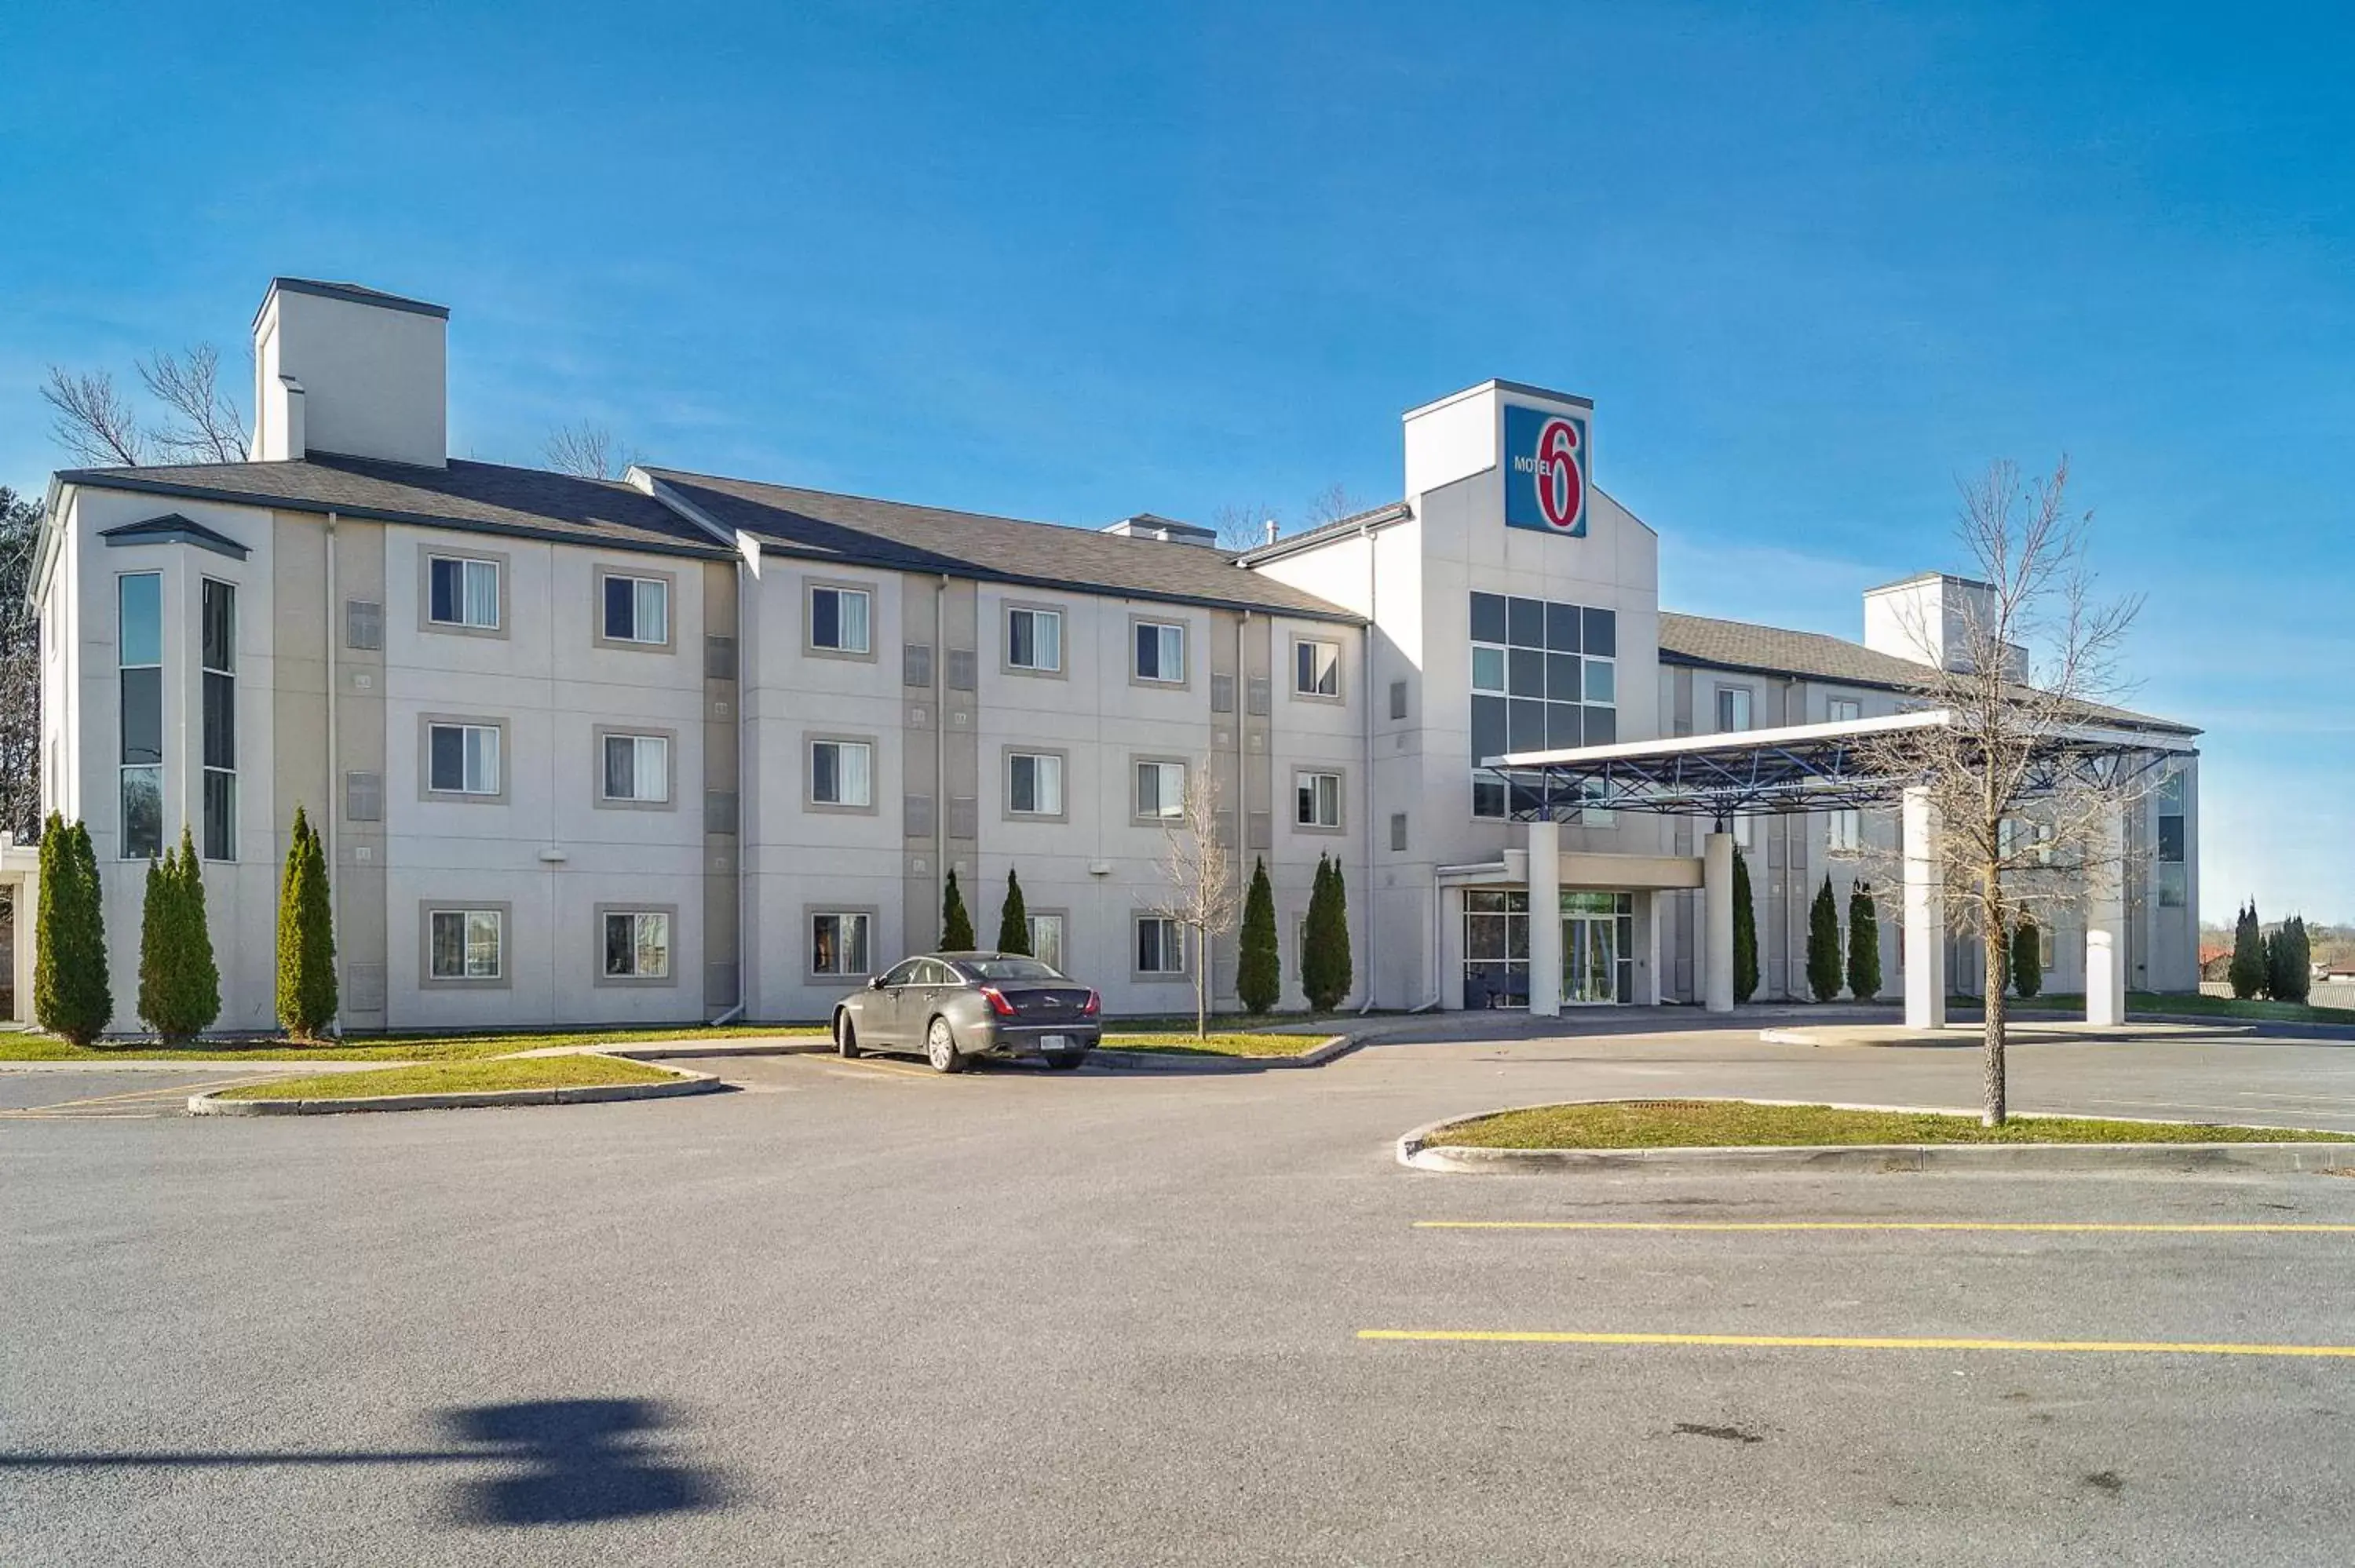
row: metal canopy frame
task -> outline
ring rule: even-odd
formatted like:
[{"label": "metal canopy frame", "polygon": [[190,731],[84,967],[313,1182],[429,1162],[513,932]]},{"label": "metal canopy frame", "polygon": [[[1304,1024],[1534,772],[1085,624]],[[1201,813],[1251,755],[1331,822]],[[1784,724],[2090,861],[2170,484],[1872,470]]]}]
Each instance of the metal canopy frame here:
[{"label": "metal canopy frame", "polygon": [[[1583,809],[1709,818],[1722,822],[1736,815],[1773,815],[1887,807],[1897,804],[1912,779],[1870,768],[1861,753],[1870,739],[1892,732],[1947,726],[1952,715],[1939,708],[1868,719],[1498,756],[1481,764],[1508,779],[1509,821],[1562,820]],[[2062,732],[2037,747],[2024,791],[2027,799],[2051,794],[2071,782],[2126,785],[2171,757],[2196,753],[2188,736],[2089,725]]]}]

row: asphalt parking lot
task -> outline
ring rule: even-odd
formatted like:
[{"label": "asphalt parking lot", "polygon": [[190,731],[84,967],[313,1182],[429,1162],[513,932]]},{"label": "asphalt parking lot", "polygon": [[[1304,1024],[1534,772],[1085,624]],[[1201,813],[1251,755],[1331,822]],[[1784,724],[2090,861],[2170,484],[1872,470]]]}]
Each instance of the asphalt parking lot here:
[{"label": "asphalt parking lot", "polygon": [[[1815,1051],[1635,1015],[1577,1021],[1564,1034],[1448,1020],[1317,1070],[1194,1076],[997,1069],[942,1079],[907,1063],[773,1057],[726,1064],[739,1093],[634,1106],[220,1123],[99,1110],[110,1076],[0,1075],[0,1105],[51,1108],[0,1119],[0,1563],[1807,1563],[2342,1561],[2355,1516],[2355,1358],[2285,1352],[2355,1347],[2355,1181],[2329,1176],[1472,1178],[1401,1171],[1389,1140],[1433,1117],[1569,1096],[1703,1093],[1968,1106],[1977,1065],[1968,1048]],[[2216,1036],[2015,1049],[2018,1107],[2355,1128],[2355,1046]]]}]

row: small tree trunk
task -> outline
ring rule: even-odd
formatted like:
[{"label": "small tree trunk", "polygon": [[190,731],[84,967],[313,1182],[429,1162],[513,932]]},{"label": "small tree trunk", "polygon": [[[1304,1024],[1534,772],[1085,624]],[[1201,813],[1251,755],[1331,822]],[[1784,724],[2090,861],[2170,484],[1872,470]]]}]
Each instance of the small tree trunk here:
[{"label": "small tree trunk", "polygon": [[1983,1126],[1999,1127],[2007,1120],[2005,968],[2004,932],[1994,912],[1998,906],[1995,897],[1996,874],[1988,871],[1984,879],[1987,895],[1983,904],[1982,926],[1984,1023]]},{"label": "small tree trunk", "polygon": [[1210,958],[1208,930],[1198,929],[1196,933],[1198,956],[1195,987],[1197,1001],[1197,1042],[1207,1039],[1207,1002]]}]

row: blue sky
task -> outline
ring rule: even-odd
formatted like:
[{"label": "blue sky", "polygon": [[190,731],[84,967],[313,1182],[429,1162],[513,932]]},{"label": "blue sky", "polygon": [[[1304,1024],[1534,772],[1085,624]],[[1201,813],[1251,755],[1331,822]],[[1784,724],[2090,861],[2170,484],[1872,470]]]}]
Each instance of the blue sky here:
[{"label": "blue sky", "polygon": [[0,196],[15,220],[0,272],[0,482],[37,490],[56,462],[35,388],[48,363],[127,369],[134,353],[209,339],[234,356],[272,272],[353,279],[452,305],[453,450],[531,462],[551,426],[587,418],[655,461],[1077,524],[1257,503],[1295,518],[1325,486],[1385,500],[1399,488],[1398,412],[1489,375],[1576,389],[1596,398],[1597,481],[1660,530],[1669,607],[1857,634],[1862,587],[1954,559],[1955,482],[1999,455],[2038,468],[2068,452],[2107,586],[2149,596],[2136,639],[2140,705],[2205,726],[2202,903],[2355,920],[2355,567],[2345,479],[2355,440],[2355,28],[2340,7],[1240,5],[423,6],[236,12],[175,5],[22,5],[0,19]]}]

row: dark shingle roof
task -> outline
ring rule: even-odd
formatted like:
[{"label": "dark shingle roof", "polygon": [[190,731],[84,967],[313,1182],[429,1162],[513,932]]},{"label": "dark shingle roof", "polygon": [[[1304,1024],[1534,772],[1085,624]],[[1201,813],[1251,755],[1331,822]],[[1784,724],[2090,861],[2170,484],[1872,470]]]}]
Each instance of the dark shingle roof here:
[{"label": "dark shingle roof", "polygon": [[[1658,654],[1662,663],[1731,670],[1900,692],[1913,690],[1924,666],[1829,635],[1664,611],[1659,615]],[[2122,709],[2089,705],[2089,713],[2109,721],[2186,735],[2199,734],[2197,728]]]},{"label": "dark shingle roof", "polygon": [[734,550],[652,497],[623,482],[584,479],[544,471],[454,460],[442,469],[320,452],[302,461],[76,470],[59,473],[59,482],[154,494],[322,513],[497,535],[667,554],[733,558]]},{"label": "dark shingle roof", "polygon": [[817,560],[1210,607],[1249,609],[1356,623],[1359,617],[1320,598],[1240,567],[1231,553],[1209,547],[667,470],[649,470],[662,485],[719,525],[746,532],[780,553]]},{"label": "dark shingle roof", "polygon": [[1295,535],[1280,536],[1274,541],[1255,546],[1242,553],[1241,559],[1252,563],[1276,558],[1321,543],[1329,538],[1349,535],[1369,523],[1410,515],[1409,504],[1401,501],[1382,503],[1317,525]]},{"label": "dark shingle roof", "polygon": [[240,560],[248,557],[249,546],[175,512],[100,531],[98,535],[111,546],[131,546],[159,543],[186,543]]}]

